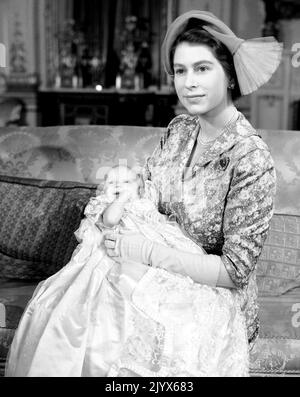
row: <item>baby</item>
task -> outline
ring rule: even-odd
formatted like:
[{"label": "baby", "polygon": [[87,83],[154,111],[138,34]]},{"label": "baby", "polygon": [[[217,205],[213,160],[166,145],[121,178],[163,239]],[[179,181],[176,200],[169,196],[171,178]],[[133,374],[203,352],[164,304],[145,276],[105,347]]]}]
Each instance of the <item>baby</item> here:
[{"label": "baby", "polygon": [[148,181],[144,182],[141,176],[132,169],[126,166],[115,166],[110,169],[105,178],[103,193],[92,199],[86,208],[85,215],[94,222],[100,230],[105,232],[107,229],[120,233],[124,230],[139,233],[153,242],[157,242],[166,246],[175,247],[185,251],[205,254],[204,250],[185,236],[177,223],[168,221],[168,216],[160,214],[157,208],[158,200],[158,194],[152,182]]},{"label": "baby", "polygon": [[[100,216],[102,225],[111,228],[120,224],[126,208],[127,210],[128,204],[141,199],[145,189],[145,186],[141,176],[128,167],[126,166],[114,166],[107,174],[105,178],[104,195],[109,203]],[[99,226],[99,218],[96,222]],[[151,207],[151,202],[146,204],[150,205]]]}]

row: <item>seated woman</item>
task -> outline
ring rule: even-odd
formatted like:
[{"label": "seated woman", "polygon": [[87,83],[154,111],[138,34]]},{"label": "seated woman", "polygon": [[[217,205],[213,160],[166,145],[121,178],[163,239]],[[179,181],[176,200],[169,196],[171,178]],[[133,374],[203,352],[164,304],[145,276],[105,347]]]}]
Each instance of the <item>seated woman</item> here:
[{"label": "seated woman", "polygon": [[[178,116],[169,125],[167,132],[144,168],[145,184],[153,184],[157,192],[159,213],[134,201],[128,207],[123,221],[128,231],[122,228],[104,234],[104,244],[92,213],[99,214],[97,201],[86,209],[91,218],[84,221],[78,235],[84,242],[74,253],[70,263],[38,287],[22,318],[11,348],[6,375],[49,376],[137,376],[248,376],[248,350],[258,335],[256,264],[266,237],[272,215],[276,181],[273,161],[267,146],[255,130],[233,104],[233,99],[241,94],[248,94],[268,80],[280,62],[281,46],[274,40],[241,40],[224,24],[212,14],[200,11],[192,11],[182,15],[169,26],[163,47],[165,68],[173,77],[179,99],[190,114]],[[102,221],[111,227],[118,224],[124,209],[121,194],[117,207],[112,201],[109,206],[114,220],[104,212]],[[175,229],[163,221],[161,214],[177,220]],[[123,183],[134,182],[128,174]]]},{"label": "seated woman", "polygon": [[[248,345],[250,349],[258,336],[259,328],[256,275],[256,265],[266,238],[273,213],[273,206],[276,187],[276,177],[274,165],[269,149],[258,133],[236,108],[233,101],[240,96],[249,94],[268,81],[280,63],[283,46],[273,38],[245,40],[239,38],[220,20],[209,12],[193,10],[179,16],[168,28],[163,44],[162,53],[165,70],[173,79],[178,98],[187,111],[170,122],[164,137],[145,166],[145,179],[153,182],[159,193],[159,211],[163,214],[173,217],[190,238],[205,249],[208,255],[189,255],[169,247],[167,254],[141,235],[107,234],[105,243],[111,256],[120,260],[132,260],[188,276],[197,283],[211,286],[213,279],[216,287],[223,287],[236,292],[241,298],[240,304],[247,327]],[[222,361],[216,356],[215,376],[222,371]],[[218,344],[217,339],[211,345],[211,357],[216,353]],[[233,365],[239,363],[239,357],[231,356]],[[205,363],[199,361],[199,368],[205,369]],[[191,330],[187,343],[194,337]]]}]

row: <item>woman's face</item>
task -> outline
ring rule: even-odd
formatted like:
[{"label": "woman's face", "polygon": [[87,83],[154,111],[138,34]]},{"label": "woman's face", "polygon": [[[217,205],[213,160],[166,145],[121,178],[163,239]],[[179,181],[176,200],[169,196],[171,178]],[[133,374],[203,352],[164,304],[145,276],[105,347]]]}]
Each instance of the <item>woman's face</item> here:
[{"label": "woman's face", "polygon": [[228,105],[230,98],[228,94],[228,79],[221,64],[213,54],[209,47],[204,45],[184,42],[178,44],[175,50],[173,62],[174,68],[174,83],[177,94],[180,101],[190,114],[195,115],[208,115],[212,116],[218,113]]}]

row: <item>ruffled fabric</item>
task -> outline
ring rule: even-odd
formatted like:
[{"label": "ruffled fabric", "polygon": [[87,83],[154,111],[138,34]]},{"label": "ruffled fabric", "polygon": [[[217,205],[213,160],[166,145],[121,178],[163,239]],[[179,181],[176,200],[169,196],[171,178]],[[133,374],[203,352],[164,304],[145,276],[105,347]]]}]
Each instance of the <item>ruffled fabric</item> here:
[{"label": "ruffled fabric", "polygon": [[162,269],[150,269],[136,286],[132,296],[133,303],[138,310],[133,315],[130,320],[131,328],[130,333],[125,343],[119,360],[113,364],[107,376],[123,376],[164,377],[222,377],[226,376],[243,377],[248,376],[248,351],[245,321],[236,298],[229,290],[196,284],[190,279],[166,272]]},{"label": "ruffled fabric", "polygon": [[278,42],[272,37],[267,37],[263,38],[257,38],[243,41],[234,55],[234,64],[239,84],[239,87],[242,95],[247,95],[255,91],[264,84],[268,82],[277,69],[280,63],[282,58],[283,44]]}]

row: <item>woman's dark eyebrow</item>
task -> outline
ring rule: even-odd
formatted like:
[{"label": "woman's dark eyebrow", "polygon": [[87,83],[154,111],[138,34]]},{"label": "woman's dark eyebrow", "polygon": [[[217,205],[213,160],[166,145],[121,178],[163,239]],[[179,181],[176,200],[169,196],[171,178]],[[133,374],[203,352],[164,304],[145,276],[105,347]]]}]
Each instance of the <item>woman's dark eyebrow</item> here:
[{"label": "woman's dark eyebrow", "polygon": [[[193,66],[197,66],[203,64],[213,64],[213,62],[208,60],[202,60],[197,62],[196,61],[193,65]],[[174,65],[174,67],[177,66],[185,66],[185,65],[177,63],[174,63],[173,67]]]}]

